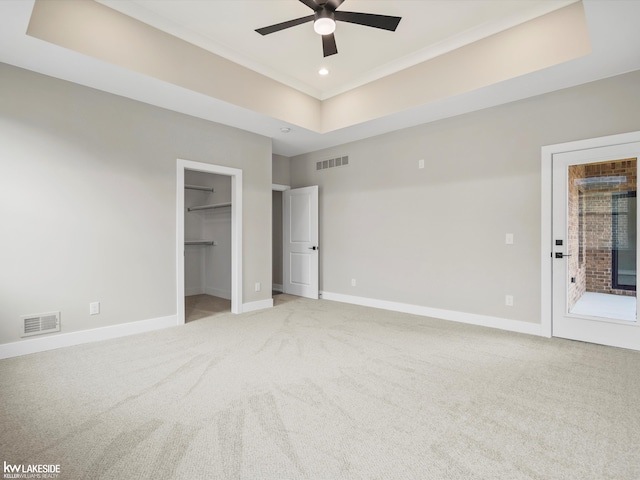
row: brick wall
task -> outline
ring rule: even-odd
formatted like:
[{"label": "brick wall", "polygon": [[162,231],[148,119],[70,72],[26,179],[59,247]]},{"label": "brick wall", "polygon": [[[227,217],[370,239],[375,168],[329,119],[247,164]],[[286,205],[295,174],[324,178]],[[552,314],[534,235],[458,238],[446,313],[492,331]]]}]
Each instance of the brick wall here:
[{"label": "brick wall", "polygon": [[584,232],[580,225],[581,205],[583,202],[583,193],[577,180],[585,178],[585,165],[569,166],[568,179],[568,235],[566,252],[571,255],[568,259],[569,276],[576,281],[569,283],[568,297],[569,311],[586,291],[586,265],[584,252],[580,247],[581,243],[584,244]]},{"label": "brick wall", "polygon": [[[613,236],[612,223],[613,194],[631,191],[636,191],[637,179],[636,159],[626,159],[621,161],[597,163],[570,167],[569,219],[569,235],[572,253],[576,251],[576,237],[578,256],[570,258],[570,274],[576,277],[576,283],[570,291],[570,302],[575,302],[584,291],[635,296],[634,291],[616,289],[612,288],[612,249],[615,243],[620,241]],[[624,231],[626,219],[621,215],[617,231]],[[621,198],[618,202],[618,208],[623,212],[627,201]],[[594,182],[584,181],[580,183],[579,178],[600,180]],[[616,180],[624,176],[627,180],[621,183]],[[576,209],[578,214],[575,219]]]}]

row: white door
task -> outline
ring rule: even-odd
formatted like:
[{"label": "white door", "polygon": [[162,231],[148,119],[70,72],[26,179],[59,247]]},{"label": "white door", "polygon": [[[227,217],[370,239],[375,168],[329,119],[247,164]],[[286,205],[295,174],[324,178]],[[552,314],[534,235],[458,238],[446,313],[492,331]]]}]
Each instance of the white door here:
[{"label": "white door", "polygon": [[638,324],[636,301],[636,281],[638,269],[637,242],[637,229],[638,211],[636,207],[637,160],[640,155],[640,142],[575,151],[553,155],[553,228],[551,251],[553,266],[553,303],[552,336],[640,350],[640,328]]},{"label": "white door", "polygon": [[285,293],[316,299],[318,298],[318,186],[300,188],[283,191],[283,244],[284,248],[283,259],[283,289]]}]

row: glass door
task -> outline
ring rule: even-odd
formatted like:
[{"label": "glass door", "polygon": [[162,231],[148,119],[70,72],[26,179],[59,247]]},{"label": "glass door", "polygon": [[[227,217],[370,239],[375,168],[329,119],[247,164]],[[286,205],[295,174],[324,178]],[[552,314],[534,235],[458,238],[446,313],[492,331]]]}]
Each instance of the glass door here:
[{"label": "glass door", "polygon": [[640,153],[640,143],[627,144],[565,153],[553,156],[553,310],[552,335],[561,337],[640,350],[640,330],[637,319],[636,280],[638,267],[637,248],[637,214],[636,202],[637,180],[637,159]]}]

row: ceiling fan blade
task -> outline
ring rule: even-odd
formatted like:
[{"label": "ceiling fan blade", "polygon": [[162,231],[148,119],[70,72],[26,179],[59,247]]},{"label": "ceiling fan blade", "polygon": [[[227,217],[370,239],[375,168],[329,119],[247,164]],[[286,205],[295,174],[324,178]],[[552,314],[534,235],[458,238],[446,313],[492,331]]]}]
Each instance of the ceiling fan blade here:
[{"label": "ceiling fan blade", "polygon": [[320,8],[318,4],[313,0],[299,0],[299,1],[315,11],[319,9]]},{"label": "ceiling fan blade", "polygon": [[313,21],[315,17],[313,14],[309,16],[303,17],[296,19],[276,24],[258,29],[254,30],[262,35],[265,35],[273,33],[292,27],[305,23]]},{"label": "ceiling fan blade", "polygon": [[332,10],[336,11],[335,10],[340,7],[340,5],[345,1],[343,0],[327,0],[326,4],[330,6]]},{"label": "ceiling fan blade", "polygon": [[333,55],[338,53],[337,47],[334,34],[330,34],[326,35],[322,35],[323,51],[325,57]]},{"label": "ceiling fan blade", "polygon": [[391,31],[395,31],[402,17],[353,12],[335,11],[335,20],[347,22],[362,25]]}]

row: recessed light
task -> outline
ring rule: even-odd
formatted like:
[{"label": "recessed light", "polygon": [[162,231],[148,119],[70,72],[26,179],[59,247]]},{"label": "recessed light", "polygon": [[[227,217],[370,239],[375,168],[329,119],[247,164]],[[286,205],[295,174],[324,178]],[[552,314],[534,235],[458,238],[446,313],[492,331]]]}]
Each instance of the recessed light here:
[{"label": "recessed light", "polygon": [[291,128],[287,127],[281,127],[280,129],[282,133],[286,133],[284,134],[291,132]]},{"label": "recessed light", "polygon": [[320,69],[318,73],[321,75],[328,75],[329,72],[328,69],[323,67],[323,68]]}]

